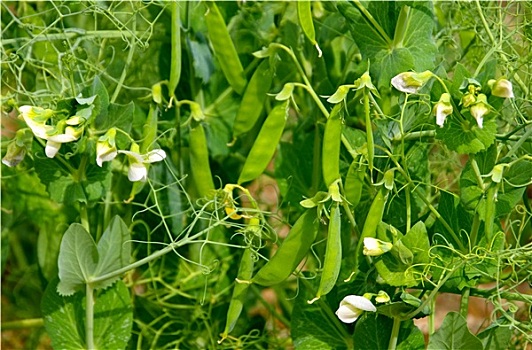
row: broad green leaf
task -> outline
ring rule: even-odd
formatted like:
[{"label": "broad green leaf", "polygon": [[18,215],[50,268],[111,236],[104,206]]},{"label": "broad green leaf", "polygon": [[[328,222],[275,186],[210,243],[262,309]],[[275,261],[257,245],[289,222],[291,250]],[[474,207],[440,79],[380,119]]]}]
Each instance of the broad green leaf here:
[{"label": "broad green leaf", "polygon": [[346,18],[353,37],[361,51],[364,60],[370,59],[371,75],[377,79],[379,87],[388,87],[392,77],[399,73],[410,70],[421,71],[434,69],[434,60],[437,50],[432,35],[432,31],[434,23],[432,5],[427,2],[388,2],[377,1],[373,2],[365,2],[359,6],[366,6],[366,10],[374,19],[374,23],[361,13],[357,7],[348,2],[338,2],[337,6],[341,14]]},{"label": "broad green leaf", "polygon": [[[428,253],[430,248],[430,245],[427,230],[424,223],[419,220],[401,240],[404,245],[413,253],[413,264],[423,264],[429,262],[429,257]],[[424,269],[421,265],[419,269]]]},{"label": "broad green leaf", "polygon": [[[111,221],[98,243],[97,247],[99,258],[97,267],[94,272],[94,276],[100,276],[111,272],[121,268],[129,264],[131,257],[131,249],[130,234],[128,228],[120,217],[115,216]],[[121,277],[117,276],[113,278],[103,281],[95,285],[96,288],[106,288]]]},{"label": "broad green leaf", "polygon": [[468,349],[483,349],[482,342],[469,331],[466,321],[459,313],[453,312],[449,312],[445,318],[440,328],[430,339],[427,350]]},{"label": "broad green leaf", "polygon": [[508,325],[504,326],[499,324],[494,323],[477,335],[481,341],[484,346],[484,350],[506,350],[512,335],[512,329]]},{"label": "broad green leaf", "polygon": [[[355,324],[355,331],[353,335],[353,340],[354,350],[365,350],[370,349],[375,350],[384,349],[388,349],[393,326],[393,319],[382,315],[376,315],[372,313],[365,312]],[[401,322],[399,333],[399,337],[397,341],[397,349],[424,349],[424,340],[423,335],[419,329],[415,326],[411,320]]]},{"label": "broad green leaf", "polygon": [[526,186],[531,183],[532,179],[532,160],[522,159],[513,164],[504,174],[504,181],[511,186],[515,187],[519,187]]},{"label": "broad green leaf", "polygon": [[83,288],[96,269],[98,262],[98,253],[96,245],[90,233],[80,224],[74,223],[67,230],[64,235],[61,243],[58,261],[59,275],[60,280],[57,291],[62,295],[71,295],[78,290]]},{"label": "broad green leaf", "polygon": [[85,96],[98,96],[94,101],[94,110],[95,118],[94,122],[97,129],[104,130],[103,126],[107,121],[109,102],[109,96],[106,88],[99,76],[95,76],[92,84],[84,93]]},{"label": "broad green leaf", "polygon": [[[326,301],[327,298],[323,298],[310,305],[306,302],[315,296],[305,288],[301,288],[292,312],[291,323],[291,333],[295,348],[304,350],[309,349],[323,350],[334,349],[346,349],[349,340],[344,338],[342,333],[337,327],[342,327],[341,323],[333,314],[334,311]],[[331,317],[335,317],[333,323]]]},{"label": "broad green leaf", "polygon": [[436,137],[442,140],[448,148],[461,154],[473,154],[488,149],[495,140],[495,135],[497,130],[497,126],[494,120],[490,119],[484,120],[483,128],[479,128],[473,120],[468,119],[462,122],[458,121],[455,116],[448,117],[443,128],[437,128]]},{"label": "broad green leaf", "polygon": [[[57,278],[49,284],[44,294],[41,307],[43,315],[45,327],[50,338],[54,349],[85,349],[85,295],[81,293],[66,297],[62,297],[56,292],[57,284]],[[96,349],[125,349],[131,335],[133,315],[129,291],[123,282],[119,281],[114,286],[95,294],[94,315],[94,343]]]},{"label": "broad green leaf", "polygon": [[[61,242],[62,234],[58,229],[58,220],[49,224],[45,218],[44,222],[39,231],[37,242],[37,255],[40,269],[44,277],[49,280],[57,276],[58,269],[57,262]],[[58,213],[53,213],[58,217]]]}]

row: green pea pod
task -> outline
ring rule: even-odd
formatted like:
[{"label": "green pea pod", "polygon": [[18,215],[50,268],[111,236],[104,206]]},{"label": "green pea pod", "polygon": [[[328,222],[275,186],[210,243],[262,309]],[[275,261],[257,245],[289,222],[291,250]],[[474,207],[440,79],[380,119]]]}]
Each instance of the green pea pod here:
[{"label": "green pea pod", "polygon": [[[239,283],[238,280],[234,287],[232,297],[227,314],[225,329],[221,335],[220,343],[224,340],[233,329],[241,313],[246,296],[246,293],[250,283]],[[241,281],[249,281],[252,276],[254,266],[253,253],[249,246],[244,252],[240,264],[237,279]]]},{"label": "green pea pod", "polygon": [[252,283],[256,283],[265,286],[271,286],[282,282],[288,278],[307,254],[316,237],[320,223],[317,219],[317,213],[315,209],[310,209],[305,212],[296,222],[282,244],[271,259],[263,266],[251,280]]},{"label": "green pea pod", "polygon": [[241,173],[238,180],[238,184],[252,180],[259,176],[266,168],[273,156],[282,134],[286,121],[288,110],[288,101],[274,107],[266,119],[253,145],[245,162]]},{"label": "green pea pod", "polygon": [[375,197],[371,205],[365,221],[360,240],[359,245],[363,240],[363,238],[370,237],[376,238],[376,231],[379,224],[382,220],[383,214],[389,191],[383,186],[382,186]]},{"label": "green pea pod", "polygon": [[233,126],[233,138],[236,138],[242,134],[251,130],[256,123],[263,109],[264,103],[272,82],[272,75],[270,73],[268,60],[264,60],[255,71],[248,84],[245,91],[236,116]]},{"label": "green pea pod", "polygon": [[205,3],[208,8],[206,15],[206,24],[210,40],[214,50],[214,53],[227,80],[232,88],[239,94],[243,93],[247,83],[242,65],[239,59],[236,49],[227,29],[225,22],[219,10],[214,1],[206,1]]},{"label": "green pea pod", "polygon": [[339,275],[341,265],[342,255],[341,228],[340,210],[337,202],[332,209],[328,229],[328,236],[324,262],[322,274],[316,298],[308,302],[311,303],[330,292],[335,285]]},{"label": "green pea pod", "polygon": [[315,30],[312,18],[311,5],[311,1],[298,1],[297,3],[299,23],[305,35],[309,40],[316,48],[318,51],[319,57],[321,57],[322,53],[317,43],[315,36]]},{"label": "green pea pod", "polygon": [[196,185],[197,190],[200,197],[207,197],[214,189],[214,184],[212,178],[209,162],[207,143],[204,130],[201,124],[199,124],[194,128],[190,128],[190,165],[193,179]]},{"label": "green pea pod", "polygon": [[322,147],[322,168],[323,176],[326,186],[328,187],[340,177],[339,169],[340,147],[342,126],[343,104],[336,104],[331,113],[326,124]]},{"label": "green pea pod", "polygon": [[364,183],[364,178],[367,167],[367,165],[358,163],[357,161],[353,161],[350,166],[347,173],[344,189],[346,198],[351,205],[355,208],[360,201],[361,196]]},{"label": "green pea pod", "polygon": [[168,86],[170,98],[175,96],[175,90],[178,84],[180,78],[181,72],[181,39],[180,16],[180,8],[178,2],[174,2],[170,4],[171,10],[171,58],[170,77]]}]

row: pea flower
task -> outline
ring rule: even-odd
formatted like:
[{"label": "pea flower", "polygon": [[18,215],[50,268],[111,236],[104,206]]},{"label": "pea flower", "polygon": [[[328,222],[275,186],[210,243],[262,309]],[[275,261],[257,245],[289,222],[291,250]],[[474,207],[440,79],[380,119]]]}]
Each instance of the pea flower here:
[{"label": "pea flower", "polygon": [[512,83],[508,80],[503,78],[500,78],[496,80],[492,79],[488,81],[488,85],[491,89],[491,92],[493,96],[495,96],[505,98],[514,98]]},{"label": "pea flower", "polygon": [[362,296],[352,295],[348,295],[341,301],[338,309],[335,313],[342,322],[347,323],[352,323],[356,321],[361,314],[365,311],[376,312],[376,308],[370,300]]},{"label": "pea flower", "polygon": [[137,143],[133,143],[129,151],[118,151],[118,153],[122,153],[127,155],[129,162],[130,166],[128,172],[128,179],[133,182],[140,181],[146,181],[148,168],[147,170],[146,164],[148,164],[161,161],[166,158],[166,154],[163,150],[159,149],[155,149],[145,154],[140,154],[139,147]]},{"label": "pea flower", "polygon": [[483,127],[483,117],[490,111],[486,96],[485,94],[479,94],[477,98],[477,102],[473,105],[471,106],[470,111],[471,115],[475,118],[480,129],[481,128]]},{"label": "pea flower", "polygon": [[413,72],[404,72],[399,74],[392,78],[391,83],[396,89],[402,92],[407,93],[416,94],[428,81],[433,75],[433,73],[427,70],[427,71],[421,73]]},{"label": "pea flower", "polygon": [[118,153],[115,142],[116,130],[115,128],[110,128],[105,134],[98,139],[96,146],[96,162],[98,166],[102,167],[103,162],[112,161],[116,157]]},{"label": "pea flower", "polygon": [[381,290],[382,291],[379,291],[375,298],[375,301],[378,303],[387,303],[390,301],[390,297],[389,296],[386,292]]},{"label": "pea flower", "polygon": [[444,124],[446,117],[452,114],[453,110],[453,108],[451,104],[451,97],[449,93],[443,93],[440,98],[439,102],[434,106],[433,113],[435,114],[436,118],[436,124],[443,128]]},{"label": "pea flower", "polygon": [[66,126],[64,133],[48,136],[46,145],[45,149],[45,153],[48,158],[54,158],[60,149],[62,144],[72,142],[78,140],[81,135],[82,131],[71,126]]},{"label": "pea flower", "polygon": [[53,131],[53,127],[49,125],[46,125],[46,121],[53,116],[53,110],[28,105],[24,105],[19,108],[20,116],[31,130],[35,136],[44,139],[48,139],[48,133]]},{"label": "pea flower", "polygon": [[363,254],[369,256],[379,256],[391,250],[394,244],[387,242],[374,238],[370,237],[366,237],[363,242],[364,244]]},{"label": "pea flower", "polygon": [[2,163],[10,167],[14,167],[18,165],[24,158],[26,154],[28,149],[31,148],[31,143],[33,139],[33,134],[29,129],[25,128],[17,131],[14,139],[9,143],[6,154],[2,160]]}]

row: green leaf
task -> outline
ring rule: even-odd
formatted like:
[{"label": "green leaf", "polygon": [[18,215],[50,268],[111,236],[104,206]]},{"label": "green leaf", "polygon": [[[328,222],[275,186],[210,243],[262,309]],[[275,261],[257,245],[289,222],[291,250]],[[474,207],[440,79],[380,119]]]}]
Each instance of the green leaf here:
[{"label": "green leaf", "polygon": [[481,341],[484,346],[484,350],[503,350],[507,349],[511,338],[512,332],[511,328],[508,326],[502,326],[498,324],[493,324],[478,334],[478,337]]},{"label": "green leaf", "polygon": [[505,172],[504,177],[504,182],[514,187],[519,187],[526,186],[531,183],[532,179],[532,160],[522,159],[515,163]]},{"label": "green leaf", "polygon": [[427,350],[461,349],[483,349],[483,346],[480,340],[471,333],[467,327],[466,319],[458,313],[454,312],[449,312],[445,318],[441,327],[430,339]]},{"label": "green leaf", "polygon": [[[81,349],[86,348],[85,341],[85,295],[80,293],[67,297],[62,297],[56,293],[57,283],[57,278],[48,285],[44,294],[41,307],[43,314],[45,328],[52,341],[52,348],[57,349]],[[113,287],[96,294],[94,308],[94,343],[96,349],[125,349],[131,335],[133,315],[130,296],[127,288],[123,282],[119,281]]]},{"label": "green leaf", "polygon": [[335,317],[336,322],[331,322],[331,318],[333,311],[323,298],[312,304],[306,302],[315,296],[306,288],[302,287],[296,300],[292,314],[291,321],[291,335],[296,349],[314,349],[318,350],[339,349],[347,349],[347,340],[343,338],[343,333],[337,327],[342,325]]},{"label": "green leaf", "polygon": [[[393,326],[393,319],[382,315],[375,315],[366,311],[355,324],[355,331],[353,335],[353,340],[354,350],[365,350],[370,349],[375,350],[384,349],[388,349]],[[397,341],[397,349],[424,349],[424,340],[423,335],[419,329],[415,326],[411,320],[401,322],[399,333],[399,337]]]},{"label": "green leaf", "polygon": [[[410,230],[401,240],[404,245],[413,253],[413,264],[423,264],[429,262],[429,254],[430,244],[427,231],[425,225],[422,221],[418,221]],[[421,265],[419,269],[424,269]]]},{"label": "green leaf", "polygon": [[67,230],[64,235],[61,243],[58,261],[59,275],[60,281],[57,289],[59,294],[68,296],[83,288],[85,284],[93,274],[98,264],[98,253],[96,245],[90,233],[80,224],[74,223]]},{"label": "green leaf", "polygon": [[[392,77],[399,73],[410,70],[421,71],[434,69],[434,60],[437,49],[432,36],[432,32],[434,23],[432,6],[427,2],[399,2],[374,1],[364,3],[368,12],[374,19],[377,25],[375,25],[353,5],[348,2],[338,2],[337,6],[340,12],[346,19],[351,30],[352,35],[358,46],[364,59],[370,59],[370,73],[378,82],[378,87],[388,87]],[[399,16],[404,6],[409,7],[409,11],[404,11],[404,16]]]},{"label": "green leaf", "polygon": [[98,76],[96,76],[91,86],[86,90],[89,90],[83,93],[87,96],[92,96],[96,95],[99,97],[94,100],[94,114],[96,115],[95,120],[95,127],[101,130],[105,128],[101,127],[107,120],[108,111],[109,103],[109,96],[107,90],[102,82]]},{"label": "green leaf", "polygon": [[[94,272],[94,276],[99,276],[119,269],[129,264],[131,257],[131,246],[129,230],[121,218],[116,215],[111,221],[97,245],[97,249],[99,254],[98,266]],[[97,288],[105,288],[111,285],[121,277],[117,276],[116,277],[100,282],[93,287]]]},{"label": "green leaf", "polygon": [[490,119],[484,121],[483,128],[479,128],[475,122],[468,119],[462,122],[458,121],[456,117],[453,116],[446,119],[446,124],[441,128],[437,128],[436,137],[442,140],[448,148],[461,154],[473,154],[487,149],[494,142],[497,129],[497,126],[494,120]]}]

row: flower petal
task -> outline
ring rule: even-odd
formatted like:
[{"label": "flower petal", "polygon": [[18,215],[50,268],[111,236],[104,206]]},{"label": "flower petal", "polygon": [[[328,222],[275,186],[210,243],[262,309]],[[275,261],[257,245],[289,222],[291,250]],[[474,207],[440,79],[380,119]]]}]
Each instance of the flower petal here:
[{"label": "flower petal", "polygon": [[48,140],[46,144],[45,151],[47,157],[50,158],[54,158],[55,156],[58,152],[61,147],[61,143]]},{"label": "flower petal", "polygon": [[164,150],[158,149],[156,149],[149,152],[143,156],[143,162],[146,163],[152,163],[161,161],[165,159],[166,158],[166,154]]},{"label": "flower petal", "polygon": [[128,175],[128,179],[133,182],[140,181],[144,182],[147,178],[147,168],[141,163],[131,163],[129,168]]},{"label": "flower petal", "polygon": [[358,309],[352,309],[346,305],[341,305],[335,313],[342,322],[347,323],[352,323],[356,321],[358,317],[362,314],[362,310]]},{"label": "flower petal", "polygon": [[139,163],[143,163],[144,159],[143,160],[143,156],[136,152],[120,150],[118,150],[118,153],[125,154],[129,157],[130,161],[135,160],[135,162]]},{"label": "flower petal", "polygon": [[77,139],[76,137],[70,134],[56,134],[58,135],[53,135],[48,137],[48,140],[57,143],[66,143],[76,141]]},{"label": "flower petal", "polygon": [[340,306],[347,305],[348,305],[352,308],[356,308],[361,310],[366,311],[376,312],[376,308],[370,300],[361,296],[355,295],[348,295],[341,301]]}]

